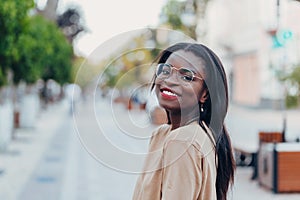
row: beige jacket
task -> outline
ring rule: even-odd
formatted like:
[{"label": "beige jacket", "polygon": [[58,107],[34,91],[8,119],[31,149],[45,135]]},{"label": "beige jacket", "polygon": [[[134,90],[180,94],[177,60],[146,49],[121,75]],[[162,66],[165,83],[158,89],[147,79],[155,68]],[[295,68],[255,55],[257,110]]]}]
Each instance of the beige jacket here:
[{"label": "beige jacket", "polygon": [[[170,125],[162,125],[155,131],[150,142],[149,152],[145,161],[144,171],[138,179],[133,196],[133,200],[216,200],[216,194],[215,184],[216,180],[216,156],[214,144],[197,122],[192,122],[191,124],[172,130]],[[212,136],[211,132],[208,133]]]}]

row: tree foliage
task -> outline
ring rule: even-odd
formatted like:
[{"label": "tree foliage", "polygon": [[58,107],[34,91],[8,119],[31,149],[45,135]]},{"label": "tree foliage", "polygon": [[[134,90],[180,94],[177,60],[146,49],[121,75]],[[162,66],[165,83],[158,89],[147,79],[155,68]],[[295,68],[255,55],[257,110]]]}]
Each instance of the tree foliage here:
[{"label": "tree foliage", "polygon": [[14,82],[17,83],[22,80],[28,83],[35,83],[39,78],[43,78],[44,80],[53,79],[60,83],[68,82],[70,79],[72,56],[73,55],[72,48],[62,33],[54,23],[47,20],[41,16],[37,15],[32,17],[31,17],[26,30],[21,35],[16,46],[19,52],[18,59],[12,64],[12,68],[14,75]]},{"label": "tree foliage", "polygon": [[298,87],[300,93],[300,65],[296,67],[295,67],[287,78],[294,84]]},{"label": "tree foliage", "polygon": [[101,63],[96,65],[96,64],[90,62],[84,58],[82,57],[76,57],[73,62],[72,73],[72,82],[74,82],[80,86],[83,90],[99,78],[98,76],[103,72],[104,64],[107,61],[102,61]]},{"label": "tree foliage", "polygon": [[39,15],[28,14],[31,8],[33,8],[34,4],[33,0],[24,0],[20,1],[16,0],[0,0],[0,55],[0,86],[6,84],[7,74],[8,70],[12,71],[14,84],[23,81],[30,83],[35,83],[39,78],[48,79],[53,79],[60,83],[70,81],[73,52],[72,47],[62,32],[55,23],[47,20],[43,17]]},{"label": "tree foliage", "polygon": [[177,1],[173,0],[171,0],[163,7],[162,12],[163,18],[165,18],[165,20],[164,21],[174,29],[183,29],[183,25],[184,26],[180,17],[184,10],[184,3],[182,2]]},{"label": "tree foliage", "polygon": [[170,26],[171,29],[183,31],[185,33],[189,35],[191,35],[191,33],[189,33],[188,27],[185,26],[182,21],[181,16],[184,12],[185,8],[185,2],[181,2],[174,0],[169,0],[162,9],[161,16],[163,20],[163,22],[162,24],[169,26]]},{"label": "tree foliage", "polygon": [[0,42],[0,86],[5,84],[6,80],[6,77],[8,69],[11,65],[18,57],[18,49],[16,45],[21,34],[22,34],[27,22],[28,16],[28,11],[33,8],[34,4],[33,0],[21,0],[23,1],[15,0],[0,0]]},{"label": "tree foliage", "polygon": [[143,35],[137,36],[134,38],[122,49],[122,53],[116,54],[122,56],[116,56],[112,58],[104,71],[104,76],[107,80],[105,84],[106,87],[115,87],[121,90],[129,87],[135,84],[144,84],[145,80],[145,76],[148,71],[153,60],[154,59],[152,55],[151,49],[145,48],[145,44],[147,40],[147,36]]},{"label": "tree foliage", "polygon": [[[168,0],[162,10],[161,15],[164,24],[175,30],[179,30],[190,36],[192,38],[196,40],[197,38],[196,27],[197,29],[197,21],[204,18],[207,5],[210,0],[187,0],[183,1],[173,0]],[[185,24],[184,20],[184,16],[188,16],[190,19],[188,20],[192,20],[191,24]]]},{"label": "tree foliage", "polygon": [[[297,66],[295,66],[291,72],[289,74],[282,78],[283,81],[286,81],[290,83],[292,87],[296,88],[297,90],[295,95],[288,94],[289,99],[286,99],[291,101],[287,102],[292,106],[289,107],[291,107],[295,106],[300,105],[300,65]],[[297,100],[298,97],[298,102]]]}]

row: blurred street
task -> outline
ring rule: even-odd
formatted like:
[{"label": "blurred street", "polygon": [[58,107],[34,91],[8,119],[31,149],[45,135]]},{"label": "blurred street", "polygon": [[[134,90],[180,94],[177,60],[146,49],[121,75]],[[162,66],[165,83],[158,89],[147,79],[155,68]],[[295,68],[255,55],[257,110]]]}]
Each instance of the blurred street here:
[{"label": "blurred street", "polygon": [[[225,122],[234,148],[234,156],[238,163],[235,184],[229,194],[229,200],[300,200],[300,192],[300,27],[298,21],[300,17],[300,0],[233,1],[167,0],[140,1],[136,0],[114,2],[104,1],[56,0],[3,0],[0,5],[0,192],[0,200],[130,200],[136,180],[143,165],[152,131],[158,126],[153,123],[166,119],[158,112],[149,114],[145,111],[156,107],[157,100],[148,96],[148,87],[152,84],[155,62],[160,51],[174,43],[191,41],[207,45],[219,58],[227,75],[230,104]],[[210,83],[208,70],[198,70],[204,80]],[[217,66],[215,59],[210,59]],[[210,63],[200,62],[206,66]]]},{"label": "blurred street", "polygon": [[[137,176],[137,174],[127,172],[118,167],[97,161],[98,154],[92,151],[84,142],[84,137],[90,133],[99,131],[91,124],[95,121],[90,119],[91,107],[89,103],[82,102],[76,106],[76,121],[70,113],[69,104],[65,101],[49,106],[46,111],[41,112],[35,128],[31,129],[17,129],[7,151],[0,154],[0,200],[68,200],[72,199],[83,200],[126,200],[131,198]],[[107,99],[98,99],[95,104],[93,113],[98,119],[102,131],[109,134],[107,139],[116,146],[129,152],[147,152],[148,137],[155,126],[151,124],[146,112],[136,109],[128,111],[123,104],[113,104]],[[257,129],[282,129],[281,111],[260,110],[231,106],[227,120],[228,128],[231,134],[234,145],[245,146],[254,149],[257,145]],[[258,199],[266,200],[281,199],[300,199],[300,194],[275,194],[270,191],[259,186],[257,181],[251,181],[252,168],[246,167],[238,167],[235,184],[229,199],[237,200]],[[287,126],[287,139],[297,137],[296,132],[300,133],[300,128],[295,122],[299,111],[289,111],[287,115],[289,120]],[[145,130],[140,133],[143,137],[138,138],[123,133],[136,132],[128,121],[134,122],[136,126]],[[105,144],[99,143],[98,149],[106,151]],[[124,160],[124,158],[112,156],[111,160]],[[128,164],[124,162],[124,169]]]}]

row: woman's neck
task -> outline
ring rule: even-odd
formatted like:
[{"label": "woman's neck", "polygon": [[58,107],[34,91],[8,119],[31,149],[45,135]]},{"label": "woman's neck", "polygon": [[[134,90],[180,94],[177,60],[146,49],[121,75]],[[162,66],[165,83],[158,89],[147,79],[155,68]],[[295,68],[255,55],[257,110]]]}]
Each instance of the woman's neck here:
[{"label": "woman's neck", "polygon": [[194,121],[199,121],[200,116],[198,111],[196,114],[195,112],[181,113],[183,112],[178,113],[174,113],[170,112],[169,115],[172,128],[171,129],[173,130],[186,125],[189,124]]}]

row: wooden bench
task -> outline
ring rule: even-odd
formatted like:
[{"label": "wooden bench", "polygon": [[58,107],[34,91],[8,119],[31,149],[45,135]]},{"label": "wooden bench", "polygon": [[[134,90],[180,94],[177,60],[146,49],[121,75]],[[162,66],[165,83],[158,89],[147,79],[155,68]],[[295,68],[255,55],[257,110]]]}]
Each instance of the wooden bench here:
[{"label": "wooden bench", "polygon": [[259,142],[258,140],[258,149],[252,150],[247,149],[246,147],[241,148],[234,147],[235,157],[236,162],[237,166],[246,166],[253,167],[253,173],[251,178],[252,180],[257,179],[258,175],[258,164],[259,166],[258,156],[260,149],[261,145],[265,143],[276,143],[283,142],[284,140],[284,136],[283,132],[275,131],[262,131],[258,133]]},{"label": "wooden bench", "polygon": [[274,132],[270,131],[272,132],[259,132],[259,144],[264,143],[275,143],[282,142],[284,141],[283,132]]}]

